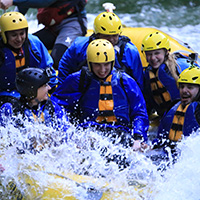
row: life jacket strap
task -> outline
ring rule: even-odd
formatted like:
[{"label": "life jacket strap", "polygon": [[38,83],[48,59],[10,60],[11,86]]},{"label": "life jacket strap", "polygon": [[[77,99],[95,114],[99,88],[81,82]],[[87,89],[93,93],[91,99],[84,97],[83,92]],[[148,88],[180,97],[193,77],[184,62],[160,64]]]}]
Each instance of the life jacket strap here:
[{"label": "life jacket strap", "polygon": [[172,123],[171,128],[169,132],[169,139],[173,141],[180,141],[182,137],[183,131],[183,126],[185,118],[185,114],[187,109],[190,104],[189,104],[183,109],[181,104],[180,104],[177,109],[174,115],[174,117]]}]

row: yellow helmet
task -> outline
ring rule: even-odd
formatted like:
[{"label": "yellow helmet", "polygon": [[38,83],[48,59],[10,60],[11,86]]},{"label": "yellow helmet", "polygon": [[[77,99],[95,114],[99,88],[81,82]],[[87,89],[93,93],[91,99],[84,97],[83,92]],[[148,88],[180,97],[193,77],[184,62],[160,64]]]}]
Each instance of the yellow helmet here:
[{"label": "yellow helmet", "polygon": [[24,15],[18,12],[7,12],[3,14],[0,19],[0,25],[1,33],[3,40],[3,41],[6,45],[7,42],[7,39],[5,33],[7,31],[19,30],[20,29],[28,28],[28,23]]},{"label": "yellow helmet", "polygon": [[179,76],[179,79],[177,81],[178,87],[180,83],[183,83],[196,84],[200,85],[200,68],[195,66],[192,66],[188,68],[184,70],[183,70]]},{"label": "yellow helmet", "polygon": [[111,12],[104,12],[102,13],[101,13],[95,18],[93,27],[94,29],[95,34],[99,33],[107,35],[110,35],[121,34],[122,30],[122,26],[121,21],[117,15]]},{"label": "yellow helmet", "polygon": [[87,51],[87,61],[90,72],[91,70],[91,62],[94,63],[99,63],[112,62],[112,66],[111,68],[112,70],[114,66],[115,56],[115,52],[113,46],[108,40],[104,39],[95,39],[97,40],[93,40],[88,46]]},{"label": "yellow helmet", "polygon": [[162,33],[157,31],[154,32],[149,34],[145,36],[142,42],[141,50],[142,52],[147,51],[155,50],[164,48],[170,51],[171,47],[170,46],[170,42],[168,37]]}]

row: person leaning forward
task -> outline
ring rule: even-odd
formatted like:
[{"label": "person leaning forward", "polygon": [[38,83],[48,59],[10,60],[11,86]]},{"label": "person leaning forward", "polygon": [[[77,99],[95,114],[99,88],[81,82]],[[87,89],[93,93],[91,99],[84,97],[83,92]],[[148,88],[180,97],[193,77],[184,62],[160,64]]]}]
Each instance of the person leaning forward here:
[{"label": "person leaning forward", "polygon": [[165,114],[161,120],[158,130],[158,134],[156,139],[152,141],[154,149],[159,148],[164,148],[164,150],[167,154],[167,147],[170,147],[172,155],[176,155],[176,149],[177,143],[181,141],[185,137],[189,136],[200,127],[200,72],[200,68],[197,67],[193,65],[185,70],[180,74],[178,81],[177,81],[180,93],[180,98],[181,100],[177,103]]},{"label": "person leaning forward", "polygon": [[0,19],[1,36],[0,39],[0,101],[0,106],[6,102],[12,102],[14,105],[15,101],[20,98],[20,93],[17,91],[15,83],[16,76],[22,69],[30,67],[38,67],[42,69],[46,69],[50,73],[52,74],[49,84],[54,89],[57,83],[57,78],[56,73],[52,66],[53,65],[53,61],[47,50],[40,40],[35,36],[28,34],[28,23],[24,15],[18,12],[7,12],[2,15]]},{"label": "person leaning forward", "polygon": [[167,110],[169,110],[173,103],[171,102],[177,101],[177,103],[180,99],[179,89],[177,88],[176,83],[179,77],[179,75],[182,71],[190,66],[189,57],[178,52],[171,54],[171,47],[169,38],[166,35],[159,31],[155,31],[146,35],[142,41],[141,50],[145,55],[146,59],[149,64],[148,66],[144,68],[144,92],[143,92],[147,105],[148,114],[150,114],[155,110],[160,118],[164,115]]},{"label": "person leaning forward", "polygon": [[[65,116],[60,106],[49,98],[48,91],[52,89],[49,85],[49,81],[51,76],[46,70],[39,68],[34,67],[30,67],[22,70],[17,74],[16,79],[16,87],[21,96],[16,105],[12,105],[11,103],[7,102],[2,105],[0,110],[1,116],[0,121],[3,125],[3,116],[7,115],[12,117],[15,116],[17,120],[21,113],[23,120],[27,120],[34,123],[35,122],[42,123],[48,126],[52,126],[53,127],[58,128],[59,124]],[[21,123],[15,125],[24,127],[24,123],[22,120]],[[19,120],[16,121],[19,122]]]},{"label": "person leaning forward", "polygon": [[65,51],[71,44],[76,37],[85,35],[87,31],[87,22],[86,11],[85,7],[88,0],[47,0],[43,1],[39,0],[1,0],[0,8],[7,9],[11,6],[17,6],[18,11],[22,13],[22,14],[26,14],[29,8],[38,8],[37,18],[39,24],[43,24],[45,27],[32,34],[39,37],[48,50],[52,50],[51,53],[54,62],[53,65],[54,69],[58,68],[59,61]]},{"label": "person leaning forward", "polygon": [[122,24],[119,18],[115,13],[109,12],[102,12],[95,18],[94,23],[94,33],[89,37],[80,37],[76,38],[70,47],[66,51],[63,55],[60,61],[58,69],[58,73],[59,85],[63,82],[68,75],[81,69],[81,67],[87,65],[86,58],[86,51],[89,43],[95,39],[106,39],[111,42],[114,47],[115,51],[115,68],[125,72],[135,79],[139,86],[142,91],[143,89],[143,72],[142,65],[139,53],[136,47],[130,40],[128,37],[121,35],[122,31]]},{"label": "person leaning forward", "polygon": [[87,61],[88,67],[84,73],[84,69],[83,69],[69,75],[62,84],[59,85],[51,97],[52,100],[65,107],[66,111],[72,115],[76,113],[76,117],[79,121],[79,126],[86,128],[89,127],[95,127],[102,132],[103,135],[111,136],[112,140],[114,141],[120,138],[120,143],[127,147],[132,145],[135,150],[141,148],[142,142],[147,142],[147,132],[149,124],[145,103],[142,92],[135,80],[124,72],[120,72],[114,68],[115,58],[115,54],[113,46],[107,39],[97,39],[90,42],[87,48]]}]

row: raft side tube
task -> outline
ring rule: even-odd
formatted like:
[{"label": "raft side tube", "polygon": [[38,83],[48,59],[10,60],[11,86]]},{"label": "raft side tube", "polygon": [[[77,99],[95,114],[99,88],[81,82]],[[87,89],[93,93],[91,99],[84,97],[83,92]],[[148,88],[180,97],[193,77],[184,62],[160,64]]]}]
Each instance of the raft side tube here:
[{"label": "raft side tube", "polygon": [[[170,41],[171,47],[171,51],[172,53],[175,52],[183,51],[189,53],[187,54],[194,53],[195,53],[188,44],[176,39],[160,30],[155,28],[145,27],[136,27],[138,28],[132,27],[126,27],[122,29],[122,35],[128,36],[131,40],[131,41],[137,48],[140,54],[141,60],[144,67],[148,66],[148,64],[145,57],[145,54],[141,52],[141,46],[143,38],[148,34],[149,34],[155,31],[158,31],[162,33],[168,37]],[[90,36],[93,32],[94,31],[89,29],[87,33],[87,36]],[[200,56],[199,57],[200,59]]]}]

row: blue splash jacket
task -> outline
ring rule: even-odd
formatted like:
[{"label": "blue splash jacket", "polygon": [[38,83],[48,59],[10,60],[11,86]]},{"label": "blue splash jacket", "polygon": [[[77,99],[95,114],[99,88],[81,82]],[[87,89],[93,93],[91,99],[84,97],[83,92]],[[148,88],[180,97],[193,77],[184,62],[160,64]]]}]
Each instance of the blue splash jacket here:
[{"label": "blue splash jacket", "polygon": [[[114,107],[113,111],[117,119],[117,124],[119,125],[130,127],[131,135],[138,134],[142,136],[145,141],[147,140],[147,132],[149,124],[148,117],[146,109],[146,105],[141,91],[135,80],[125,73],[121,73],[123,82],[123,88],[120,82],[121,77],[119,72],[115,68],[112,72],[112,78],[111,83],[113,95]],[[79,91],[79,84],[81,73],[81,69],[80,71],[73,73],[67,77],[63,83],[57,87],[56,91],[52,94],[51,99],[55,101],[60,105],[64,106],[67,112],[72,113],[76,112],[77,105],[79,104],[80,114],[80,123],[86,122],[89,127],[92,124],[99,124],[95,122],[95,121],[99,113],[98,105],[100,92],[100,81],[91,74],[91,81],[88,87],[88,80],[87,78],[84,87],[87,87],[87,89],[84,93]]]}]

